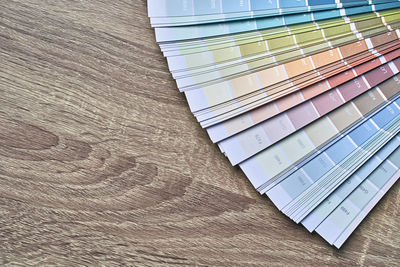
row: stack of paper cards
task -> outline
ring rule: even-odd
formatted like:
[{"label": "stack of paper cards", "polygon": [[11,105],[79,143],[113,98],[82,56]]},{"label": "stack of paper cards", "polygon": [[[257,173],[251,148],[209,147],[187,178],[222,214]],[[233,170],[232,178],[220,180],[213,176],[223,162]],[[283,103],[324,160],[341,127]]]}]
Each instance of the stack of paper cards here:
[{"label": "stack of paper cards", "polygon": [[400,176],[400,30],[400,1],[395,0],[159,0],[148,0],[148,12],[158,42],[180,91],[184,93],[194,116],[233,165],[238,165],[259,192],[268,196],[277,208],[297,223],[301,223],[310,231],[315,231],[331,244],[339,248],[363,219]]}]

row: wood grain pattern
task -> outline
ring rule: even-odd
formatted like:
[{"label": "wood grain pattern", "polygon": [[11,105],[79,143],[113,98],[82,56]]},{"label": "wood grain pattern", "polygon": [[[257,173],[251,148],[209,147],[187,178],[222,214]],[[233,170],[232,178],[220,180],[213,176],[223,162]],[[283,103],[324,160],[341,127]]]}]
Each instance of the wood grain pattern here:
[{"label": "wood grain pattern", "polygon": [[395,265],[400,263],[400,188],[397,183],[341,250],[333,249],[317,235],[312,235],[277,211],[268,199],[257,194],[240,170],[232,167],[196,122],[190,112],[183,95],[179,93],[157,45],[147,17],[146,1],[76,0],[7,0],[0,3],[0,265],[163,265],[316,265],[361,265]]}]

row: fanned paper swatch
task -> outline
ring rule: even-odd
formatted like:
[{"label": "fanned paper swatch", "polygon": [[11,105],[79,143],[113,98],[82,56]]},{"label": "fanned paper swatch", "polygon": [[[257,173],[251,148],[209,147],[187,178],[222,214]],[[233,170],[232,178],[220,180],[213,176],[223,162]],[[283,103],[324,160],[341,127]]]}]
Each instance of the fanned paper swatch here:
[{"label": "fanned paper swatch", "polygon": [[190,109],[200,124],[208,133],[212,142],[216,144],[232,164],[240,167],[256,190],[268,196],[277,208],[297,223],[301,223],[311,232],[315,231],[331,244],[339,248],[389,189],[393,186],[400,176],[400,1],[390,0],[307,0],[148,0],[148,13],[158,41],[179,90],[186,96]]}]

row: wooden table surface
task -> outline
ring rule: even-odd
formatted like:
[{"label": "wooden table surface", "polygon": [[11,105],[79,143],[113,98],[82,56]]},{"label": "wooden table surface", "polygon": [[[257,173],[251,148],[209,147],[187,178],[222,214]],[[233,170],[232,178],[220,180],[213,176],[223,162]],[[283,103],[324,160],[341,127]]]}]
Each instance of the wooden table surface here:
[{"label": "wooden table surface", "polygon": [[183,95],[179,93],[154,38],[154,33],[149,24],[145,0],[125,1],[99,0],[0,0],[0,265],[44,265],[48,264],[71,265],[202,265],[333,265],[395,265],[400,263],[400,185],[396,184],[339,251],[315,234],[310,234],[280,213],[269,200],[256,192],[239,169],[232,167],[193,118]]}]

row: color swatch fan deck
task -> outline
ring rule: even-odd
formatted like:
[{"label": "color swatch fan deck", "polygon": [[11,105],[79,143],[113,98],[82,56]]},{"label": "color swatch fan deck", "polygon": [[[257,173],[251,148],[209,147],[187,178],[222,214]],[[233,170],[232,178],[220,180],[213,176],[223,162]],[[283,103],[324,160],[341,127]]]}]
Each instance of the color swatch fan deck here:
[{"label": "color swatch fan deck", "polygon": [[311,232],[315,231],[331,244],[339,248],[385,194],[396,182],[400,176],[400,5],[399,0],[343,0],[284,0],[148,0],[148,12],[157,40],[179,89],[186,97],[191,111],[201,126],[234,166],[240,167],[256,190],[268,196],[278,209]]}]

